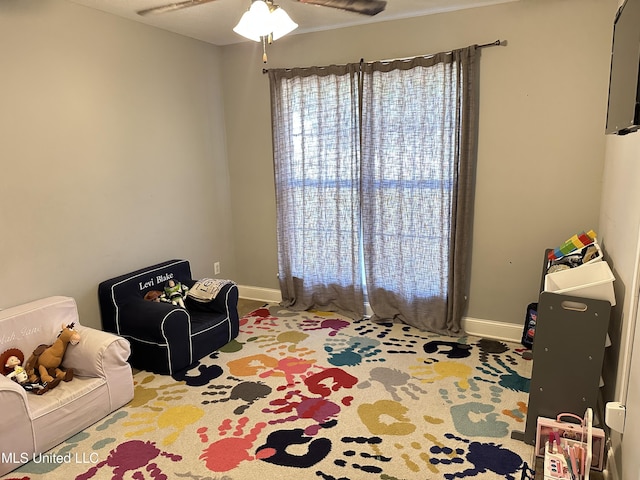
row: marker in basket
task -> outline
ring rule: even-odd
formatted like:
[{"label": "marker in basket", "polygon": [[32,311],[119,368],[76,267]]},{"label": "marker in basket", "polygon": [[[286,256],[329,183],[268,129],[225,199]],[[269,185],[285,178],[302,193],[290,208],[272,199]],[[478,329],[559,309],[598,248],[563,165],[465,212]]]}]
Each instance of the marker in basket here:
[{"label": "marker in basket", "polygon": [[575,458],[576,466],[576,471],[578,476],[578,480],[582,478],[581,457],[582,457],[581,452],[581,448],[577,445],[572,447],[572,450]]},{"label": "marker in basket", "polygon": [[[560,453],[561,451],[561,441],[559,433],[555,431],[551,431],[549,434],[549,442],[551,447],[550,452],[553,453]],[[554,442],[555,444],[555,451],[554,448]]]},{"label": "marker in basket", "polygon": [[576,464],[576,453],[574,447],[570,446],[568,447],[571,464],[571,469],[573,473],[574,478],[575,478],[579,475],[579,471]]},{"label": "marker in basket", "polygon": [[579,477],[580,479],[584,478],[585,471],[586,454],[586,450],[584,447],[580,446],[575,446],[576,456],[578,464],[579,472]]},{"label": "marker in basket", "polygon": [[569,452],[569,448],[566,444],[566,443],[563,438],[561,453],[563,454],[570,476],[572,480],[577,480],[576,473],[574,469],[572,464],[571,459]]}]

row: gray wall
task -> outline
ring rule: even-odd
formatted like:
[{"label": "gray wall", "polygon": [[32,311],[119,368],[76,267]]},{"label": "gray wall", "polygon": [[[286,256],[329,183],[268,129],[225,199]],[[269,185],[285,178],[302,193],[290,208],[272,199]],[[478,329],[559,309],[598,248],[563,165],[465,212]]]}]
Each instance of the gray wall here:
[{"label": "gray wall", "polygon": [[[262,71],[260,46],[248,43],[219,48],[69,3],[52,0],[22,0],[18,2],[0,2],[0,51],[2,79],[0,119],[2,175],[1,180],[0,308],[51,294],[73,295],[78,301],[86,324],[98,325],[96,289],[100,280],[168,258],[190,258],[196,276],[213,276],[213,261],[222,261],[222,275],[244,285],[277,289],[275,221],[268,82]],[[494,6],[359,27],[284,37],[269,48],[269,67],[331,64],[412,56],[505,39],[510,45],[483,50],[481,64],[481,117],[475,231],[468,316],[513,325],[521,324],[525,305],[536,298],[543,248],[557,244],[578,230],[598,227],[611,26],[617,0],[524,0]]]},{"label": "gray wall", "polygon": [[235,256],[233,247],[220,70],[220,48],[59,0],[0,1],[0,163],[0,309],[49,295],[70,295],[77,299],[83,324],[100,327],[96,287],[101,280],[171,258],[190,258],[196,276],[213,276],[213,261],[222,261],[222,275],[233,273]]},{"label": "gray wall", "polygon": [[[612,26],[617,0],[523,0],[516,2],[424,17],[282,38],[269,47],[269,67],[293,67],[397,58],[445,51],[471,44],[507,40],[508,46],[482,50],[479,151],[471,284],[469,295],[468,317],[521,325],[527,304],[537,299],[543,249],[557,245],[578,231],[598,228],[604,149],[604,132]],[[225,106],[225,120],[231,177],[238,283],[278,289],[272,157],[267,76],[261,74],[260,45],[246,43],[223,48]]]}]

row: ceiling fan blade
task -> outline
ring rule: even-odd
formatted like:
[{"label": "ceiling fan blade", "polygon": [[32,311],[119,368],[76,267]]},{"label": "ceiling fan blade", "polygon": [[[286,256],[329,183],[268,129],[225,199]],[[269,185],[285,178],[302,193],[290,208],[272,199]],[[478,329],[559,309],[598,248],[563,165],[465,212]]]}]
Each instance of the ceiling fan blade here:
[{"label": "ceiling fan blade", "polygon": [[172,11],[190,7],[199,5],[211,2],[216,0],[187,0],[183,1],[167,4],[142,10],[135,12],[139,15],[144,16],[150,14],[155,14],[164,13]]},{"label": "ceiling fan blade", "polygon": [[386,0],[297,0],[303,3],[325,6],[349,11],[372,16],[382,12],[386,6]]}]

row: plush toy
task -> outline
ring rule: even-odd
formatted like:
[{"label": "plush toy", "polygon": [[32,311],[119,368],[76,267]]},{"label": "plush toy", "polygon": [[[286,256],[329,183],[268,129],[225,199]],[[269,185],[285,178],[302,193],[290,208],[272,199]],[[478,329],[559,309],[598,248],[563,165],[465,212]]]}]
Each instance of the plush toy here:
[{"label": "plush toy", "polygon": [[164,289],[164,294],[162,299],[180,307],[185,308],[184,299],[185,296],[188,291],[188,287],[172,279],[165,284]]},{"label": "plush toy", "polygon": [[24,355],[20,349],[12,348],[7,350],[0,355],[0,365],[2,365],[2,371],[3,375],[21,385],[25,390],[40,393],[40,391],[48,389],[48,384],[35,383],[29,382],[28,374],[22,364],[24,360]]},{"label": "plush toy", "polygon": [[144,296],[144,300],[155,302],[160,302],[163,296],[163,292],[162,292],[158,290],[149,290]]},{"label": "plush toy", "polygon": [[56,386],[62,381],[69,382],[73,377],[73,369],[62,369],[61,364],[68,345],[77,345],[80,340],[80,336],[74,329],[74,322],[66,326],[62,325],[62,330],[55,341],[52,345],[41,345],[37,347],[27,361],[25,367],[29,376],[29,381],[33,383],[39,381],[47,383],[50,389]]}]

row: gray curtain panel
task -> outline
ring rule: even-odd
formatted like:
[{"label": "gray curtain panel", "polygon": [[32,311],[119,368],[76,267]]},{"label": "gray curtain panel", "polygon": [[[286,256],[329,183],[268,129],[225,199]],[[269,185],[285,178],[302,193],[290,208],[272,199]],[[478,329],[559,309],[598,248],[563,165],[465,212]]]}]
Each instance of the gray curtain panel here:
[{"label": "gray curtain panel", "polygon": [[374,312],[373,321],[398,320],[425,330],[451,335],[462,333],[461,319],[465,311],[471,238],[473,195],[476,162],[477,102],[476,46],[461,50],[408,60],[368,63],[363,66],[362,112],[362,221],[364,236],[364,257],[368,300]]},{"label": "gray curtain panel", "polygon": [[461,320],[465,310],[468,282],[477,139],[477,46],[456,51],[406,60],[323,67],[269,70],[276,188],[279,272],[284,306],[295,309],[317,309],[337,311],[356,318],[364,313],[365,291],[376,321],[401,321],[429,331],[452,335],[462,332]]},{"label": "gray curtain panel", "polygon": [[364,313],[364,300],[360,256],[360,172],[358,98],[358,65],[284,70],[269,70],[272,106],[272,123],[276,193],[279,282],[284,306],[298,310],[315,309],[340,312],[353,318],[361,318]]}]

